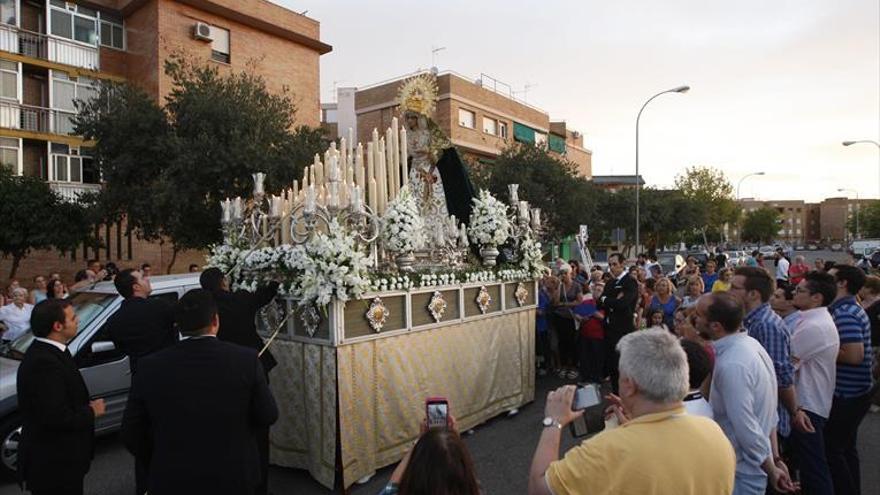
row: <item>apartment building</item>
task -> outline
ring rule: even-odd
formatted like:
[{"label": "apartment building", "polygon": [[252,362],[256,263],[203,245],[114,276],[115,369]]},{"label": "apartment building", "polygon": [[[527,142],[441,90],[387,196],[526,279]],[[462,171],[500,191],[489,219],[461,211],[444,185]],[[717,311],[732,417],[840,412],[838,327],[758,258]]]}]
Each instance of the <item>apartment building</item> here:
[{"label": "apartment building", "polygon": [[[140,86],[159,101],[172,90],[171,81],[164,73],[163,64],[170,54],[180,51],[218,67],[221,72],[249,70],[263,76],[270,91],[291,90],[298,108],[297,123],[313,126],[320,124],[319,57],[332,49],[320,40],[320,22],[263,0],[0,0],[0,163],[21,175],[40,177],[64,197],[74,201],[79,194],[100,188],[100,180],[87,143],[73,133],[74,101],[94,96],[99,80],[129,81]],[[101,249],[85,247],[78,253],[81,258],[97,258],[102,260],[150,262],[160,265],[171,248],[136,242],[121,224],[100,229]],[[65,272],[67,266],[52,266]]]},{"label": "apartment building", "polygon": [[[821,203],[806,203],[800,200],[759,200],[751,198],[744,198],[739,201],[740,206],[744,214],[763,207],[775,208],[780,214],[780,227],[777,240],[798,244],[813,242],[844,242],[852,239],[852,234],[846,230],[846,222],[851,218],[855,218],[857,212],[863,207],[875,200],[859,200],[842,197],[826,198]],[[739,239],[739,233],[735,228],[731,234],[732,238]]]},{"label": "apartment building", "polygon": [[[582,132],[568,128],[564,121],[552,120],[547,112],[514,97],[510,87],[486,75],[474,80],[452,72],[439,72],[437,76],[439,95],[434,120],[440,128],[471,162],[491,162],[513,141],[547,147],[550,152],[576,163],[579,174],[588,178],[592,175],[591,151],[585,147]],[[406,76],[360,88],[338,88],[337,103],[327,104],[324,113],[329,118],[323,123],[329,128],[336,127],[339,137],[346,136],[350,127],[360,142],[368,142],[374,127],[381,131],[389,126],[394,117],[401,118],[396,99],[400,85],[406,79],[416,74]]]},{"label": "apartment building", "polygon": [[592,181],[595,186],[613,193],[625,189],[634,189],[637,187],[645,187],[645,181],[641,175],[603,175],[601,176],[593,176]]}]

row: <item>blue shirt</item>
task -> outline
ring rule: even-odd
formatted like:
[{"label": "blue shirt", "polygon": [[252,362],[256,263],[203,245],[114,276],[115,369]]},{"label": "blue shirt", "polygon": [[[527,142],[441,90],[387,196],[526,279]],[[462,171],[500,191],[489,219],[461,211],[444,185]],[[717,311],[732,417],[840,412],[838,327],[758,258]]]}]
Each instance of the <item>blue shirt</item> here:
[{"label": "blue shirt", "polygon": [[861,363],[857,365],[846,364],[838,362],[836,366],[836,383],[834,395],[841,398],[852,398],[861,396],[869,392],[873,383],[871,371],[872,370],[873,354],[871,343],[871,329],[870,320],[864,310],[858,305],[854,296],[848,296],[834,302],[828,307],[838,331],[841,347],[846,344],[859,343],[864,344],[864,357]]},{"label": "blue shirt", "polygon": [[[748,313],[744,320],[743,324],[749,335],[759,342],[766,351],[773,363],[777,383],[779,388],[786,388],[792,386],[794,382],[794,367],[790,358],[790,340],[791,332],[789,326],[773,311],[768,303],[764,303]],[[778,433],[786,438],[790,432],[790,416],[781,402],[778,407],[778,414],[779,418]]]},{"label": "blue shirt", "polygon": [[719,275],[717,272],[712,274],[702,273],[701,277],[704,283],[704,293],[708,293],[712,291],[712,287],[719,277]]},{"label": "blue shirt", "polygon": [[548,312],[552,310],[549,294],[542,288],[539,289],[537,309],[541,312],[536,314],[536,329],[540,335],[548,332]]},{"label": "blue shirt", "polygon": [[771,454],[770,434],[778,420],[776,411],[778,391],[772,361],[762,346],[743,331],[726,336],[714,342],[716,358],[712,381],[712,390],[709,401],[716,421],[730,441],[736,454],[736,476],[766,477],[761,465]]}]

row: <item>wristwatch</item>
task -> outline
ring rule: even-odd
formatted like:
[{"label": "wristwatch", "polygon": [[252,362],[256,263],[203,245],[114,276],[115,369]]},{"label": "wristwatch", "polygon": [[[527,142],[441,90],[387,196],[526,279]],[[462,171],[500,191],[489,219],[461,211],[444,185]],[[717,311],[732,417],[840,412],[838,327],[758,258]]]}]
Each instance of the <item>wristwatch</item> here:
[{"label": "wristwatch", "polygon": [[542,424],[545,427],[555,427],[561,430],[563,426],[562,425],[559,421],[549,416],[543,419]]}]

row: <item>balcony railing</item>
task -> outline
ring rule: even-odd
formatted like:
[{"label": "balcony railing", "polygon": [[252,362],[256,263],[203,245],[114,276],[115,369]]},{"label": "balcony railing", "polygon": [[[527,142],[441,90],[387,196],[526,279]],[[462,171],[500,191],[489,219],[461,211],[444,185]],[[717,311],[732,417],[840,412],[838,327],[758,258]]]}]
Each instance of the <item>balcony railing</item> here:
[{"label": "balcony railing", "polygon": [[97,47],[29,31],[7,24],[0,24],[0,50],[59,63],[92,70],[99,70],[99,51]]},{"label": "balcony railing", "polygon": [[63,198],[68,201],[74,202],[78,201],[80,195],[90,192],[96,192],[101,189],[101,185],[99,184],[50,181],[49,184],[51,189],[53,190]]},{"label": "balcony railing", "polygon": [[22,104],[14,101],[0,100],[0,127],[14,129],[18,129],[30,131],[63,135],[70,135],[74,134],[73,118],[76,113]]}]

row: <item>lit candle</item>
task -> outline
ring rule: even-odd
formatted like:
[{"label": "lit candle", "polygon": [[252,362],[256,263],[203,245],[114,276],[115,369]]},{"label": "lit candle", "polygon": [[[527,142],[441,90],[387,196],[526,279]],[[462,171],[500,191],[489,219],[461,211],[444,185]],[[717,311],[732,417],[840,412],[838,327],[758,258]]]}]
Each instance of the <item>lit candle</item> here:
[{"label": "lit candle", "polygon": [[305,202],[305,212],[310,214],[316,212],[316,191],[314,185],[310,185],[306,193]]},{"label": "lit candle", "polygon": [[220,201],[221,208],[222,212],[222,222],[226,223],[230,222],[231,218],[231,202],[227,197],[227,199]]},{"label": "lit candle", "polygon": [[254,181],[254,196],[262,195],[264,192],[263,184],[265,179],[265,173],[260,172],[252,174]]},{"label": "lit candle", "polygon": [[541,227],[541,208],[531,208],[531,222],[532,228],[536,230]]},{"label": "lit candle", "polygon": [[362,213],[363,209],[361,197],[361,189],[359,185],[354,185],[351,192],[350,204],[350,208],[353,212],[358,213]]},{"label": "lit candle", "polygon": [[518,194],[518,190],[519,184],[508,184],[509,194],[509,200],[512,205],[516,205],[519,201]]}]

